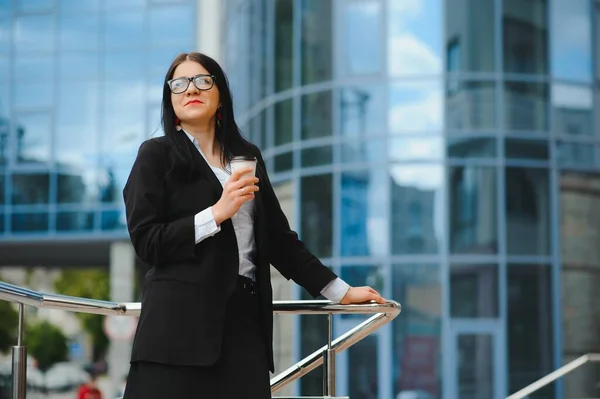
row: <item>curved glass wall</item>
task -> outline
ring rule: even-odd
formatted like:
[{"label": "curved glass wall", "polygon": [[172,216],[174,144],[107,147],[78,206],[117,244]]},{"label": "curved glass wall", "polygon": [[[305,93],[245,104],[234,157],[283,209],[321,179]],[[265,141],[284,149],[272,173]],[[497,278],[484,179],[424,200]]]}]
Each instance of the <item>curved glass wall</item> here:
[{"label": "curved glass wall", "polygon": [[[389,398],[408,392],[426,397],[499,398],[518,390],[580,354],[598,348],[600,332],[592,287],[600,276],[594,241],[599,232],[598,194],[600,110],[600,57],[600,2],[584,0],[431,0],[409,1],[383,0],[228,0],[226,14],[228,39],[248,51],[227,53],[226,62],[237,97],[245,99],[237,110],[248,137],[262,148],[274,182],[295,187],[297,225],[303,240],[324,262],[353,284],[371,284],[403,305],[403,313],[393,325],[339,358],[338,392],[352,397]],[[594,395],[591,371],[540,392],[539,398]],[[323,345],[315,331],[325,326],[303,319],[299,355]],[[322,391],[318,373],[300,383],[299,393],[317,395]],[[340,317],[335,323],[338,334],[355,325],[357,319]]]},{"label": "curved glass wall", "polygon": [[[140,143],[152,134],[158,134],[163,75],[171,60],[180,51],[191,51],[196,41],[196,2],[191,0],[172,1],[154,0],[117,1],[113,0],[48,0],[44,1],[0,0],[0,239],[40,236],[57,237],[85,233],[85,237],[125,234],[121,191]],[[173,21],[177,21],[177,29],[173,29]]]}]

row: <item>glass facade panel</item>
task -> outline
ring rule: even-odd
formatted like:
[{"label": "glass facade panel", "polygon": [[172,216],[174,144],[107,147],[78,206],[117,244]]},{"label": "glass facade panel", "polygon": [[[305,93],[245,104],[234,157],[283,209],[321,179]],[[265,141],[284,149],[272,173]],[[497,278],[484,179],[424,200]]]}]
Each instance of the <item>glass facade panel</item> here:
[{"label": "glass facade panel", "polygon": [[100,44],[99,38],[100,28],[100,14],[88,13],[87,14],[65,15],[60,16],[59,27],[60,31],[59,36],[60,39],[59,44],[61,51],[97,51]]},{"label": "glass facade panel", "polygon": [[12,174],[12,196],[11,203],[14,205],[30,205],[47,204],[49,201],[50,178],[48,173],[44,174]]},{"label": "glass facade panel", "polygon": [[348,389],[349,397],[356,398],[373,399],[377,399],[379,394],[379,367],[378,354],[379,340],[377,335],[370,335],[353,346],[349,349],[348,360],[348,365],[349,385]]},{"label": "glass facade panel", "polygon": [[[508,356],[508,393],[513,393],[553,371],[553,352],[551,277],[551,269],[547,266],[509,264],[507,268],[507,302],[508,319],[506,324],[507,328]],[[534,397],[538,399],[554,399],[554,385],[550,384],[536,393]]]},{"label": "glass facade panel", "polygon": [[380,73],[383,69],[383,50],[384,42],[382,26],[382,4],[377,0],[354,0],[342,2],[343,16],[343,38],[338,43],[338,50],[342,54],[339,68],[341,76],[350,76]]},{"label": "glass facade panel", "polygon": [[30,12],[45,12],[50,11],[54,8],[54,4],[55,0],[16,0],[18,11],[25,13]]},{"label": "glass facade panel", "polygon": [[443,126],[443,116],[442,89],[441,82],[437,81],[412,81],[414,82],[398,83],[393,84],[390,91],[388,122],[388,129],[392,134],[398,133],[422,131],[437,132],[441,131]]},{"label": "glass facade panel", "polygon": [[15,119],[17,123],[16,132],[16,155],[15,160],[20,163],[38,163],[49,162],[50,158],[52,131],[52,117],[50,113],[24,113],[18,115]]},{"label": "glass facade panel", "polygon": [[86,211],[79,211],[77,212],[58,212],[56,216],[56,231],[90,231],[94,229],[94,212]]},{"label": "glass facade panel", "polygon": [[10,49],[11,29],[10,19],[2,15],[2,7],[0,4],[0,54],[4,55],[4,54],[8,53]]},{"label": "glass facade panel", "polygon": [[547,169],[539,169],[519,167],[507,167],[505,171],[506,207],[506,229],[507,251],[509,255],[550,255],[549,241],[551,225],[550,211],[549,178]]},{"label": "glass facade panel", "polygon": [[483,333],[485,334],[460,334],[456,337],[457,341],[458,361],[457,377],[458,393],[460,399],[469,399],[494,398],[494,344],[492,335]]},{"label": "glass facade panel", "polygon": [[86,170],[82,168],[61,168],[57,175],[57,195],[56,202],[60,204],[94,204],[98,198],[98,188],[95,174],[92,169]]},{"label": "glass facade panel", "polygon": [[599,152],[599,147],[588,144],[583,144],[564,142],[556,142],[556,161],[559,167],[596,167],[600,165],[600,162],[598,158]]},{"label": "glass facade panel", "polygon": [[552,0],[550,9],[552,32],[551,36],[552,74],[554,78],[569,80],[590,82],[592,78],[592,14],[592,2],[588,0]]},{"label": "glass facade panel", "polygon": [[141,142],[145,136],[144,128],[145,104],[138,99],[144,98],[144,83],[138,75],[137,79],[126,78],[120,81],[105,82],[102,120],[104,124],[104,131],[101,135],[101,149],[99,153],[102,161],[107,165],[121,164],[123,161],[132,162]]},{"label": "glass facade panel", "polygon": [[78,0],[57,0],[58,7],[61,13],[73,13],[85,11],[89,12],[93,12],[99,10],[101,2],[104,2],[104,0],[88,0],[84,1]]},{"label": "glass facade panel", "polygon": [[505,125],[507,129],[512,130],[545,131],[548,129],[548,92],[546,84],[540,83],[506,82],[505,87],[504,103],[505,113]]},{"label": "glass facade panel", "polygon": [[302,97],[301,137],[303,140],[321,137],[330,136],[333,134],[332,106],[332,95],[330,91],[308,94]]},{"label": "glass facade panel", "polygon": [[391,138],[388,147],[389,161],[404,161],[427,160],[443,160],[443,155],[442,138],[438,136],[439,137],[425,137],[421,138],[407,137],[397,137]]},{"label": "glass facade panel", "polygon": [[494,0],[480,0],[476,1],[462,0],[446,0],[446,44],[447,58],[446,71],[451,72],[489,72],[496,70],[496,64]]},{"label": "glass facade panel", "polygon": [[0,17],[11,14],[13,11],[13,0],[0,0]]},{"label": "glass facade panel", "polygon": [[[572,137],[593,136],[592,118],[593,100],[592,90],[588,87],[563,84],[552,84],[552,95],[553,131],[557,134]],[[600,137],[600,132],[595,134]]]},{"label": "glass facade panel", "polygon": [[[5,186],[6,181],[4,173],[0,173],[0,209],[2,209],[2,207],[1,206],[5,204],[6,201],[5,200],[6,191]],[[1,220],[1,216],[0,218]]]},{"label": "glass facade panel", "polygon": [[461,264],[452,264],[450,268],[450,316],[454,318],[494,318],[499,316],[499,310],[498,306],[499,302],[498,296],[499,278],[497,265]]},{"label": "glass facade panel", "polygon": [[[56,116],[55,133],[55,158],[58,163],[65,165],[88,165],[97,158],[98,146],[98,129],[99,125],[98,110],[98,85],[94,82],[82,82],[60,85]],[[81,93],[75,96],[74,93]]]},{"label": "glass facade panel", "polygon": [[274,109],[274,131],[273,133],[275,146],[286,144],[291,142],[293,138],[293,103],[291,99],[276,103]]},{"label": "glass facade panel", "polygon": [[[144,14],[137,11],[130,11],[128,12],[117,13],[109,18],[107,18],[103,34],[104,46],[108,49],[135,47],[133,48],[140,48],[144,42]],[[165,68],[169,65],[167,64]]]},{"label": "glass facade panel", "polygon": [[446,145],[446,156],[452,158],[488,158],[495,157],[497,153],[496,139],[485,137],[457,136],[459,137],[448,137],[445,139]]},{"label": "glass facade panel", "polygon": [[[100,55],[96,53],[87,54],[83,53],[78,53],[70,54],[68,53],[59,55],[58,69],[59,83],[59,90],[64,89],[62,90],[68,89],[71,83],[75,81],[97,81],[99,77],[100,61]],[[75,93],[81,93],[83,92],[70,91],[71,95]],[[60,95],[59,101],[62,99],[62,95]]]},{"label": "glass facade panel", "polygon": [[35,82],[47,82],[52,80],[54,76],[54,60],[51,56],[45,55],[26,54],[17,56],[14,59],[14,79],[20,83]]},{"label": "glass facade panel", "polygon": [[[148,19],[146,33],[146,44],[150,46],[160,47],[162,46],[166,47],[173,46],[176,50],[175,54],[183,50],[191,51],[192,40],[195,37],[196,15],[193,4],[189,3],[187,4],[151,7],[148,10]],[[177,29],[173,29],[173,21],[177,21]],[[163,68],[167,68],[170,63],[167,63]]]},{"label": "glass facade panel", "polygon": [[304,167],[308,167],[324,165],[331,165],[333,158],[333,152],[331,146],[324,146],[320,147],[309,148],[302,150],[301,155],[301,165]]},{"label": "glass facade panel", "polygon": [[328,257],[332,256],[332,242],[333,224],[332,220],[333,210],[332,192],[333,186],[332,177],[330,174],[303,177],[301,181],[301,235],[302,239],[308,248],[318,257]]},{"label": "glass facade panel", "polygon": [[25,233],[44,232],[48,230],[49,226],[49,216],[48,212],[30,212],[26,213],[18,212],[14,212],[11,216],[11,230],[15,233]]},{"label": "glass facade panel", "polygon": [[283,172],[291,170],[293,167],[293,153],[291,152],[287,152],[289,153],[280,154],[274,157],[274,168],[275,172]]},{"label": "glass facade panel", "polygon": [[318,0],[301,0],[301,27],[302,31],[301,42],[301,49],[302,71],[301,78],[302,84],[307,84],[330,80],[332,76],[332,64],[333,60],[332,43],[332,10],[334,2]]},{"label": "glass facade panel", "polygon": [[[15,82],[13,87],[14,99],[13,105],[16,110],[33,110],[46,109],[51,107],[54,99],[54,82],[46,83],[42,83],[38,82],[34,83],[29,83]],[[30,95],[35,92],[34,96]]]},{"label": "glass facade panel", "polygon": [[387,23],[388,45],[387,50],[388,66],[388,74],[395,76],[400,75],[437,74],[443,72],[443,19],[442,12],[444,8],[442,0],[427,0],[420,2],[411,2],[392,0],[387,0]]},{"label": "glass facade panel", "polygon": [[441,344],[442,302],[442,287],[440,275],[440,266],[436,264],[397,264],[392,266],[392,297],[402,304],[402,318],[398,318],[392,323],[393,345],[393,397],[397,398],[402,393],[408,396],[409,392],[420,391],[426,397],[436,399],[443,399],[441,373]]},{"label": "glass facade panel", "polygon": [[13,36],[14,43],[17,53],[34,53],[38,54],[54,52],[55,48],[55,22],[54,15],[24,15],[15,18],[14,37]]},{"label": "glass facade panel", "polygon": [[[440,248],[440,235],[444,232],[443,225],[443,167],[438,165],[418,165],[392,165],[390,171],[391,231],[391,244],[392,254],[436,254]],[[377,197],[385,201],[385,195]]]},{"label": "glass facade panel", "polygon": [[386,200],[387,194],[385,169],[380,168],[376,169],[349,171],[343,172],[341,176],[341,185],[340,228],[341,236],[340,240],[342,256],[366,256],[383,255],[387,253],[388,232],[388,225],[386,221]]},{"label": "glass facade panel", "polygon": [[354,86],[341,89],[339,93],[339,128],[342,135],[350,137],[361,137],[371,134],[383,134],[386,130],[386,107],[385,103],[386,95],[386,88],[381,85],[367,85],[363,86]]},{"label": "glass facade panel", "polygon": [[494,254],[498,252],[498,237],[497,172],[497,168],[473,165],[467,166],[457,166],[449,168],[449,197],[450,249],[452,253],[487,254]]},{"label": "glass facade panel", "polygon": [[548,73],[548,45],[547,0],[533,0],[525,2],[521,0],[503,0],[503,49],[504,71],[508,73],[531,74],[538,74],[542,75]]},{"label": "glass facade panel", "polygon": [[496,95],[496,84],[493,82],[481,82],[465,81],[452,79],[447,83],[446,98],[446,124],[448,129],[457,130],[488,130],[497,128],[497,123],[496,110],[497,106]]},{"label": "glass facade panel", "polygon": [[276,0],[274,3],[275,24],[274,45],[274,58],[275,62],[274,73],[274,84],[276,92],[285,90],[291,88],[293,83],[293,55],[294,31],[293,27],[294,15],[294,4],[293,0]]},{"label": "glass facade panel", "polygon": [[547,140],[534,140],[510,138],[505,140],[505,155],[506,159],[525,159],[545,161],[549,161],[549,144]]},{"label": "glass facade panel", "polygon": [[382,139],[370,139],[372,140],[358,141],[354,141],[341,143],[341,162],[346,163],[357,163],[369,162],[380,163],[384,162],[383,155],[387,152],[386,141]]}]

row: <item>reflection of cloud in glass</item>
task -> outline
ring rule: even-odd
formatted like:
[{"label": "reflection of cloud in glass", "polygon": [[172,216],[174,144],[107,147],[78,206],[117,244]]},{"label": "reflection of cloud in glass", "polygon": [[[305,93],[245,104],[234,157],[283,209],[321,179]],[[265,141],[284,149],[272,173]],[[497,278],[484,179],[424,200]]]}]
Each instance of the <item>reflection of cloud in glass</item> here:
[{"label": "reflection of cloud in glass", "polygon": [[556,0],[551,3],[552,23],[553,28],[552,41],[552,74],[560,78],[590,81],[592,61],[591,54],[592,49],[591,42],[591,13],[590,0]]},{"label": "reflection of cloud in glass", "polygon": [[593,98],[591,89],[588,87],[584,87],[565,84],[554,84],[552,87],[552,102],[555,107],[574,109],[580,109],[591,110]]},{"label": "reflection of cloud in glass", "polygon": [[392,132],[412,131],[419,130],[438,131],[442,128],[443,118],[443,107],[441,87],[440,82],[432,82],[397,84],[391,89],[390,108],[390,112],[388,118],[389,127]]},{"label": "reflection of cloud in glass", "polygon": [[440,137],[426,137],[428,138],[394,139],[390,140],[389,150],[390,158],[392,161],[398,160],[437,159],[441,159],[442,155],[442,141]]},{"label": "reflection of cloud in glass", "polygon": [[442,69],[442,34],[440,30],[442,25],[441,12],[442,7],[439,0],[405,0],[399,1],[391,0],[387,3],[389,7],[388,22],[389,29],[388,52],[388,69],[390,74],[417,74],[440,73]]}]

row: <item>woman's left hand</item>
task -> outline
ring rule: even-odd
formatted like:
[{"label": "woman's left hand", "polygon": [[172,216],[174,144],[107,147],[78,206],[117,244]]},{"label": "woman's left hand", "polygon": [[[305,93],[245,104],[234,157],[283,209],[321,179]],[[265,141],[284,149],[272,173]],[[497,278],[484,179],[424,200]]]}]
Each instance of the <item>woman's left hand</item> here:
[{"label": "woman's left hand", "polygon": [[340,304],[344,305],[364,303],[372,301],[379,303],[384,303],[385,301],[377,291],[367,285],[362,287],[350,287],[344,297],[341,299]]}]

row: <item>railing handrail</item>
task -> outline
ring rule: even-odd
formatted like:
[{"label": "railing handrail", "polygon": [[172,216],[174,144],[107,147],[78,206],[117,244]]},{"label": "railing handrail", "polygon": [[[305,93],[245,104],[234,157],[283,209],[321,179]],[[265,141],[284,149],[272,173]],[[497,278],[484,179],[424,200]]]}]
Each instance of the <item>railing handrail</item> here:
[{"label": "railing handrail", "polygon": [[[108,315],[131,316],[139,316],[141,309],[141,302],[116,302],[83,298],[36,291],[0,281],[0,300],[18,303],[39,308],[57,309],[74,312]],[[336,304],[326,300],[278,300],[273,302],[273,314],[375,314],[380,313],[397,315],[401,308],[400,304],[394,301],[387,301],[383,304],[373,303],[349,305]]]},{"label": "railing handrail", "polygon": [[[372,303],[349,305],[334,304],[330,301],[316,300],[279,300],[273,302],[273,314],[324,314],[329,315],[329,343],[271,379],[271,392],[275,392],[321,365],[327,358],[330,363],[334,361],[334,355],[348,348],[395,318],[401,312],[401,305],[394,301],[387,301],[382,304]],[[0,281],[0,299],[21,305],[19,314],[22,319],[22,305],[32,306],[38,308],[58,309],[66,311],[106,315],[129,316],[139,316],[141,311],[141,302],[114,302],[39,292]],[[331,337],[332,326],[331,320],[332,314],[375,314],[351,330],[333,341]],[[328,378],[327,394],[331,394],[335,383],[333,379]],[[334,364],[330,364],[325,368],[335,370]],[[19,349],[22,341],[19,339]]]},{"label": "railing handrail", "polygon": [[524,388],[507,397],[506,399],[523,399],[532,393],[542,388],[560,378],[580,367],[589,362],[600,362],[600,353],[589,353],[579,357],[536,381]]}]

